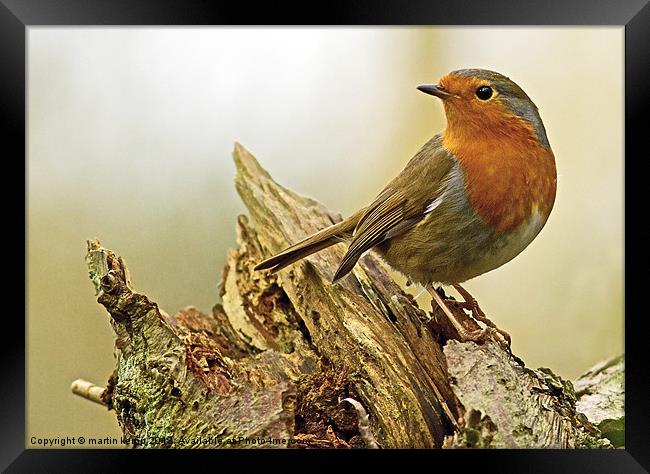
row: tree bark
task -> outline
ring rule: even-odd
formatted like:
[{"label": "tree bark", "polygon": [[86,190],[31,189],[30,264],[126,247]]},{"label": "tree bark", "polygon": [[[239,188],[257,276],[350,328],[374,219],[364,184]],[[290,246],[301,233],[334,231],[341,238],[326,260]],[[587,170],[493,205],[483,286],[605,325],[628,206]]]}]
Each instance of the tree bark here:
[{"label": "tree bark", "polygon": [[618,356],[597,364],[582,375],[574,383],[577,398],[577,409],[599,428],[603,436],[609,439],[616,447],[624,446],[625,422],[624,402],[625,398],[624,381],[624,356]]},{"label": "tree bark", "polygon": [[[88,241],[87,263],[101,304],[108,310],[116,337],[117,368],[100,398],[108,407],[115,410],[121,429],[135,447],[384,447],[608,447],[612,445],[586,417],[577,412],[572,385],[547,371],[533,371],[492,341],[482,345],[452,341],[456,334],[439,309],[428,315],[391,278],[386,264],[371,251],[361,258],[351,275],[335,286],[329,283],[345,248],[343,244],[332,246],[276,274],[252,271],[257,262],[296,241],[341,219],[316,201],[298,195],[276,183],[248,151],[236,143],[234,154],[237,171],[235,185],[251,217],[240,216],[237,223],[238,248],[228,253],[220,284],[222,301],[207,315],[190,306],[171,317],[145,296],[134,291],[124,261],[97,241]],[[75,393],[96,393],[91,384],[79,382]],[[461,318],[464,314],[460,308],[453,308]]]}]

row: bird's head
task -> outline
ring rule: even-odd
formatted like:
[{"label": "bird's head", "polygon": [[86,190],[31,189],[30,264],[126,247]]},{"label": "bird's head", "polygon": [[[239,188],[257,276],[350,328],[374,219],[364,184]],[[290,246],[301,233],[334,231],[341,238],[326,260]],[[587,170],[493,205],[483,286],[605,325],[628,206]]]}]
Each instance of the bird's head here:
[{"label": "bird's head", "polygon": [[454,71],[442,77],[437,84],[418,86],[420,91],[440,98],[443,102],[448,123],[447,132],[459,137],[502,136],[510,136],[515,132],[530,132],[532,137],[544,148],[549,148],[545,130],[536,106],[522,89],[506,76],[492,71],[481,69],[463,69]]}]

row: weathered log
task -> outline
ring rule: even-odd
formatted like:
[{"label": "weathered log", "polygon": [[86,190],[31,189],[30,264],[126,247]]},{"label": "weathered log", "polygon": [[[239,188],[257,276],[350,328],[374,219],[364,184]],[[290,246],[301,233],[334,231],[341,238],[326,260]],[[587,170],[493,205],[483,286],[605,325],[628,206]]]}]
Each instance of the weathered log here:
[{"label": "weathered log", "polygon": [[467,411],[463,431],[447,441],[449,447],[465,446],[488,448],[574,448],[611,447],[610,441],[601,438],[599,431],[588,422],[586,416],[576,411],[576,397],[571,383],[563,380],[548,369],[532,370],[524,367],[523,363],[511,357],[499,347],[492,343],[479,346],[473,343],[460,344],[455,341],[449,341],[444,348],[454,391]]},{"label": "weathered log", "polygon": [[[576,412],[570,384],[544,372],[525,369],[522,362],[495,344],[445,343],[456,334],[438,309],[428,315],[391,279],[387,265],[371,251],[362,258],[352,274],[335,286],[329,283],[345,248],[340,243],[275,274],[252,271],[256,262],[307,235],[341,219],[316,201],[297,195],[276,183],[248,152],[237,143],[234,154],[237,171],[235,185],[249,212],[251,222],[242,215],[237,221],[238,249],[229,251],[220,286],[222,299],[209,316],[189,307],[170,317],[145,296],[134,291],[124,261],[95,241],[88,242],[87,263],[101,303],[108,310],[116,337],[117,368],[100,400],[115,411],[122,430],[134,445],[146,447],[481,447],[572,447],[609,445],[596,427]],[[460,316],[465,315],[459,307],[453,310]]]},{"label": "weathered log", "polygon": [[599,428],[603,436],[607,438],[617,447],[623,446],[625,437],[625,419],[624,356],[618,356],[597,364],[579,377],[573,383],[578,400],[576,406],[578,411],[585,414],[589,420]]}]

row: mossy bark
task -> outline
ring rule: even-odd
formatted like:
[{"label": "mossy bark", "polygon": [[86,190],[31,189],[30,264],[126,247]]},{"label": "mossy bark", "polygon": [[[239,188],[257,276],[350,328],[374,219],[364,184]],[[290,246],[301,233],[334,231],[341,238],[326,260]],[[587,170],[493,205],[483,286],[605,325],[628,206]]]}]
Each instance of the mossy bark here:
[{"label": "mossy bark", "polygon": [[623,447],[625,438],[625,365],[623,356],[618,356],[597,364],[579,377],[574,383],[577,400],[577,409],[599,428],[603,436],[607,438],[617,447]]},{"label": "mossy bark", "polygon": [[[605,446],[598,429],[575,411],[575,398],[568,396],[570,385],[549,374],[530,370],[496,344],[446,343],[455,334],[439,310],[427,315],[391,278],[387,267],[372,251],[364,256],[350,276],[335,286],[329,283],[344,250],[343,244],[326,249],[276,274],[252,271],[255,263],[307,235],[341,219],[318,203],[279,186],[244,148],[236,144],[234,155],[237,171],[235,185],[249,212],[250,220],[242,215],[237,221],[238,249],[229,251],[220,286],[222,301],[207,315],[189,306],[171,317],[133,288],[124,261],[95,241],[89,241],[87,262],[101,302],[110,314],[116,337],[117,368],[102,398],[115,411],[123,432],[135,445],[145,447],[423,447],[558,447]],[[500,397],[492,396],[496,386]]]},{"label": "mossy bark", "polygon": [[473,343],[460,344],[449,340],[444,349],[449,367],[452,387],[466,410],[464,429],[446,442],[448,446],[463,446],[489,448],[586,448],[611,447],[609,440],[601,438],[601,433],[587,419],[585,415],[576,411],[576,396],[571,382],[563,380],[548,369],[531,370],[525,367],[522,362],[509,356],[493,342],[479,346]]}]

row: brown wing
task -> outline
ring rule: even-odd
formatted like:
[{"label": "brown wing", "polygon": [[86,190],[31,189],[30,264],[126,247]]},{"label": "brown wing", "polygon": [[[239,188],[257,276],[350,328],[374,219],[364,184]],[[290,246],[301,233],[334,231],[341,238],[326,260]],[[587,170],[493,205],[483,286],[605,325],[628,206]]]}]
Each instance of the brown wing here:
[{"label": "brown wing", "polygon": [[438,134],[426,144],[409,162],[405,168],[377,197],[361,217],[354,231],[351,243],[333,279],[336,282],[350,272],[363,253],[387,239],[400,234],[415,225],[428,214],[427,208],[442,192],[444,180],[453,166],[453,157],[441,146],[441,138]]}]

